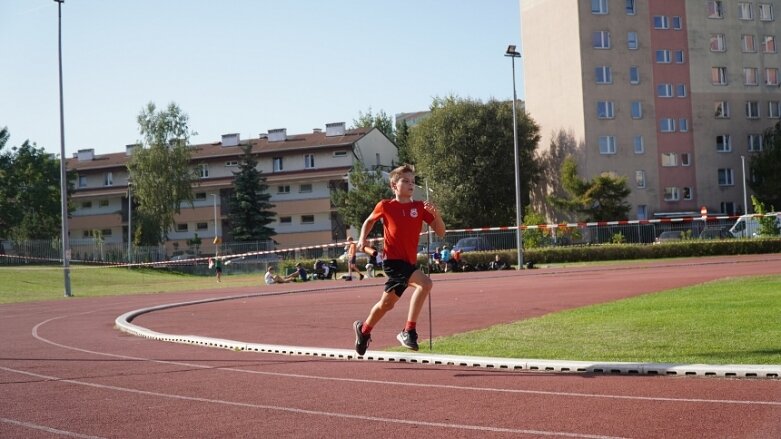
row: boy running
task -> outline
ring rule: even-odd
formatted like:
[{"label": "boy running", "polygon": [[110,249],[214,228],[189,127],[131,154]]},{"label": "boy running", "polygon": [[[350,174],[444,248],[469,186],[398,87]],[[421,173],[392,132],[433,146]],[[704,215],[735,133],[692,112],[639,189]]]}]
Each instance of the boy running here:
[{"label": "boy running", "polygon": [[396,337],[402,345],[413,350],[418,351],[416,324],[417,319],[432,287],[432,280],[416,267],[419,236],[424,221],[431,226],[440,238],[444,237],[445,225],[435,205],[427,201],[416,201],[412,200],[415,178],[414,169],[409,164],[393,169],[390,174],[390,185],[395,198],[380,201],[362,225],[358,247],[363,248],[367,246],[366,239],[376,221],[383,220],[384,250],[383,269],[388,277],[381,298],[372,308],[365,322],[356,321],[353,325],[356,336],[356,352],[363,356],[371,339],[371,331],[386,313],[391,310],[409,285],[414,286],[405,327]]}]

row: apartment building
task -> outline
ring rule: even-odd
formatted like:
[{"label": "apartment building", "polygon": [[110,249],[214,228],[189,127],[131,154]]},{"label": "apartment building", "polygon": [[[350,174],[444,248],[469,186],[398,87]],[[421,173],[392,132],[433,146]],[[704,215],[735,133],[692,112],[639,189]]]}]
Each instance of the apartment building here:
[{"label": "apartment building", "polygon": [[[737,214],[752,210],[744,197],[743,159],[747,165],[753,153],[763,148],[762,132],[776,123],[781,115],[779,80],[780,57],[775,42],[781,31],[777,17],[780,0],[736,1],[688,0],[522,0],[521,5],[522,40],[527,112],[541,127],[541,151],[550,152],[551,140],[569,145],[565,150],[577,157],[580,176],[590,178],[607,171],[627,178],[632,191],[628,199],[632,218],[645,219],[675,212],[699,212],[703,205],[712,213]],[[540,193],[536,204],[547,194]]]},{"label": "apartment building", "polygon": [[[347,174],[358,160],[369,169],[388,169],[397,158],[397,147],[382,132],[374,128],[345,129],[345,123],[331,123],[323,130],[318,128],[309,133],[289,135],[286,129],[273,129],[252,139],[242,140],[238,134],[225,134],[219,142],[191,146],[192,166],[197,178],[193,183],[194,203],[181,206],[181,213],[176,216],[175,225],[168,233],[167,247],[169,254],[177,248],[187,248],[187,242],[197,234],[202,241],[204,252],[212,251],[214,236],[221,236],[226,243],[232,241],[228,216],[228,201],[233,191],[233,179],[243,152],[240,146],[250,145],[258,163],[258,168],[266,179],[277,216],[271,225],[277,233],[274,238],[280,248],[326,243],[345,238],[346,228],[331,204],[331,192],[337,188],[348,189]],[[78,239],[93,240],[97,230],[105,243],[127,243],[128,222],[133,220],[128,215],[128,195],[132,199],[132,183],[129,189],[127,164],[137,145],[128,145],[125,152],[96,155],[93,149],[79,150],[67,163],[68,172],[77,174],[76,187],[71,197],[75,209],[69,222],[71,242],[78,244]]]}]

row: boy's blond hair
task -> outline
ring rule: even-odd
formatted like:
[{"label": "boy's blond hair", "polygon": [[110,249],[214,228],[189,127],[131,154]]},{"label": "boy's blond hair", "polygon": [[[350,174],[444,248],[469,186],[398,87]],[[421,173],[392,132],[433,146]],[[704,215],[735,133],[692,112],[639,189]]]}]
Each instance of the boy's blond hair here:
[{"label": "boy's blond hair", "polygon": [[415,173],[414,165],[406,164],[398,167],[392,170],[389,174],[391,183],[394,184],[398,182],[401,178],[401,174],[406,173]]}]

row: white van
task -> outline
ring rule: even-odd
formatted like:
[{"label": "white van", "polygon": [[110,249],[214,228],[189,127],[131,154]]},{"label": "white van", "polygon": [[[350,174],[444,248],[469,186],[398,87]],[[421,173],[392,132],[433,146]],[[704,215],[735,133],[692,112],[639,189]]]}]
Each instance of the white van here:
[{"label": "white van", "polygon": [[[747,214],[739,217],[734,225],[729,230],[730,233],[737,238],[758,237],[760,228],[759,217],[752,214]],[[781,212],[771,212],[765,214],[775,216],[777,227],[781,228]]]}]

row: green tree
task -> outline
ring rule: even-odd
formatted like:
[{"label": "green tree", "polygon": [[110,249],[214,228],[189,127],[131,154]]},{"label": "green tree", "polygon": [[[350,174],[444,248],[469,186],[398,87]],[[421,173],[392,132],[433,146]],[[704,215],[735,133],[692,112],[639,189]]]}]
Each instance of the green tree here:
[{"label": "green tree", "polygon": [[[758,232],[760,236],[778,236],[781,232],[777,223],[776,215],[769,215],[758,218],[759,226]],[[768,212],[765,204],[758,199],[754,194],[751,198],[755,214],[765,215]],[[774,211],[774,206],[771,205],[770,209]]]},{"label": "green tree", "polygon": [[408,138],[409,140],[409,127],[405,119],[396,125],[396,144],[398,152],[398,164],[414,164],[409,151]]},{"label": "green tree", "polygon": [[569,155],[563,162],[561,171],[563,188],[568,195],[563,197],[551,196],[551,202],[564,209],[573,213],[583,220],[588,221],[601,221],[622,219],[627,217],[631,207],[626,201],[626,198],[631,192],[627,184],[626,177],[619,177],[609,173],[604,173],[590,180],[581,179],[578,175],[576,160]]},{"label": "green tree", "polygon": [[[338,213],[344,220],[346,224],[359,229],[365,220],[373,210],[376,204],[382,199],[392,198],[393,194],[388,183],[383,177],[382,173],[378,170],[371,172],[365,171],[362,163],[356,162],[353,169],[349,175],[349,181],[352,188],[347,191],[338,188],[332,192],[332,203],[336,208]],[[376,236],[376,231],[382,226],[376,225],[372,236]]]},{"label": "green tree", "polygon": [[364,113],[359,111],[359,115],[358,119],[353,120],[353,128],[368,128],[373,127],[378,129],[386,135],[391,141],[395,141],[394,125],[391,117],[382,110],[374,116],[370,107],[366,113]]},{"label": "green tree", "polygon": [[[137,118],[144,147],[136,150],[127,164],[133,184],[133,194],[138,206],[138,211],[143,218],[138,227],[152,227],[158,230],[145,230],[136,232],[136,236],[142,238],[138,245],[157,245],[167,238],[167,232],[174,224],[174,216],[180,212],[181,204],[185,202],[192,204],[193,198],[191,184],[195,176],[190,166],[190,153],[188,146],[190,133],[188,125],[189,117],[174,103],[170,103],[166,110],[157,111],[156,106],[150,102]],[[157,239],[150,242],[146,239]]]},{"label": "green tree", "polygon": [[275,206],[270,203],[271,196],[268,192],[268,186],[265,178],[257,168],[257,161],[252,153],[250,144],[242,147],[243,153],[239,166],[239,171],[234,174],[234,191],[230,199],[230,216],[233,239],[240,241],[258,241],[271,239],[276,233],[274,229],[267,226],[274,221],[275,212],[271,211]]},{"label": "green tree", "polygon": [[26,139],[20,147],[13,147],[9,152],[3,150],[11,134],[5,127],[0,130],[0,236],[16,240],[39,239],[49,239],[59,236],[61,232],[60,162],[35,144]]},{"label": "green tree", "polygon": [[[448,227],[475,227],[514,224],[516,215],[513,122],[512,103],[493,100],[484,103],[478,100],[463,99],[452,96],[444,99],[437,98],[433,101],[430,115],[410,130],[408,145],[410,154],[416,166],[418,175],[427,178],[437,203],[442,208],[443,218]],[[528,206],[531,183],[535,181],[540,172],[533,153],[539,141],[539,128],[524,111],[517,111],[518,141],[520,156],[521,191],[522,205]]]},{"label": "green tree", "polygon": [[751,156],[749,167],[751,177],[748,182],[750,187],[760,201],[768,205],[777,206],[781,206],[781,172],[778,171],[781,169],[781,122],[777,122],[773,127],[766,130],[763,137],[764,141],[762,151],[756,153]]}]

